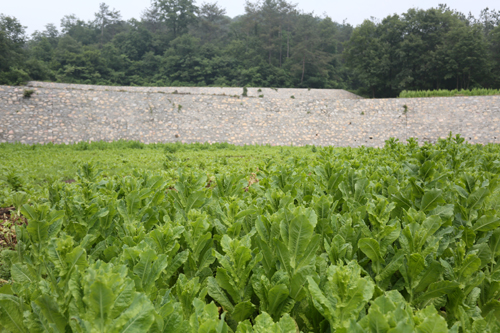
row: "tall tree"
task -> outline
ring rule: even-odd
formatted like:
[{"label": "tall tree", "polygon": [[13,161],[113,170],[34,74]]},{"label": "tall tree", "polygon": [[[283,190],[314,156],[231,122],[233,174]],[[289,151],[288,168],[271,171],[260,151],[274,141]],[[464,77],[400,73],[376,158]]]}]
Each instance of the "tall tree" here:
[{"label": "tall tree", "polygon": [[365,87],[369,88],[372,97],[374,97],[377,91],[384,83],[383,78],[384,72],[388,69],[386,60],[377,30],[377,26],[373,21],[365,20],[361,25],[354,30],[350,39],[346,46],[345,55],[347,61],[347,65],[352,69]]},{"label": "tall tree", "polygon": [[188,32],[188,26],[196,21],[198,9],[193,0],[154,0],[154,5],[158,8],[162,18],[173,34],[174,38]]},{"label": "tall tree", "polygon": [[200,24],[198,29],[203,41],[210,42],[221,37],[224,29],[229,24],[230,20],[227,18],[225,9],[221,7],[216,3],[203,3],[199,9],[199,24]]},{"label": "tall tree", "polygon": [[26,27],[22,26],[20,22],[16,18],[0,14],[0,84],[19,84],[29,79],[28,74],[22,69],[25,56],[25,52],[23,48],[25,44],[26,38],[25,31]]},{"label": "tall tree", "polygon": [[104,41],[104,30],[107,26],[118,23],[121,19],[121,15],[119,11],[114,9],[110,10],[108,5],[104,3],[99,3],[99,11],[95,15],[95,24],[99,27],[101,34],[101,45]]}]

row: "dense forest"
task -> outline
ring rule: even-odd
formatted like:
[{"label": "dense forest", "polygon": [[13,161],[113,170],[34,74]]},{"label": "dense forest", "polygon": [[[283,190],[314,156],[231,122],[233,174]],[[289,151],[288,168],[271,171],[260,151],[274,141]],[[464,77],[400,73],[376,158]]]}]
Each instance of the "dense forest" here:
[{"label": "dense forest", "polygon": [[217,3],[203,3],[199,6],[192,0],[153,0],[151,6],[143,11],[139,19],[123,20],[119,11],[101,3],[92,21],[84,21],[73,15],[63,16],[59,28],[54,24],[46,24],[46,29],[27,36],[25,27],[15,17],[0,15],[0,84],[16,85],[31,80],[107,85],[166,86],[241,86],[274,87],[335,88],[347,89],[369,97],[396,97],[402,90],[445,89],[500,88],[500,11],[484,9],[478,18],[455,11],[444,5],[426,10],[413,8],[400,15],[392,15],[380,20],[372,18],[355,27],[346,22],[335,22],[327,16],[319,16],[299,10],[296,5],[282,0],[247,1],[243,15],[231,19]]}]

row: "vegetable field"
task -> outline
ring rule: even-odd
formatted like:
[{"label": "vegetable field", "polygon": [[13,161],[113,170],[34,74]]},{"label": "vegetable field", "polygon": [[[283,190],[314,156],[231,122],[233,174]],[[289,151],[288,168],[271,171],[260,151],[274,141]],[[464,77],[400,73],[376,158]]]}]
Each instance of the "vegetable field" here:
[{"label": "vegetable field", "polygon": [[460,136],[450,137],[433,145],[389,140],[384,148],[250,147],[159,145],[148,147],[101,147],[76,150],[74,146],[64,147],[0,145],[3,206],[12,206],[3,221],[3,235],[13,228],[9,238],[4,236],[0,257],[0,271],[3,280],[0,289],[0,332],[218,332],[258,333],[271,332],[500,332],[500,196],[499,187],[500,145],[469,145]]}]

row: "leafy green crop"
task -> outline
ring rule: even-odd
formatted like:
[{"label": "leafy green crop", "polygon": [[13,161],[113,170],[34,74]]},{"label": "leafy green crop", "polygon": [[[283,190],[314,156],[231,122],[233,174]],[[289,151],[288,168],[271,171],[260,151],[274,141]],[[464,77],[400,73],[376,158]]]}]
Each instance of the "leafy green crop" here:
[{"label": "leafy green crop", "polygon": [[[118,151],[101,154],[101,163],[84,162],[70,175],[75,182],[52,181],[38,184],[26,168],[22,173],[23,192],[9,186],[1,190],[16,207],[12,214],[21,215],[28,221],[15,226],[17,244],[15,249],[2,248],[2,270],[8,273],[8,281],[0,287],[0,332],[238,332],[242,333],[289,332],[500,332],[500,190],[499,185],[500,145],[469,145],[459,136],[449,137],[434,144],[419,144],[411,138],[406,145],[390,139],[384,148],[317,148],[313,154],[310,148],[238,148],[245,158],[234,158],[231,152],[221,156],[171,150],[143,149],[125,150],[137,166],[114,169],[105,155],[122,154]],[[39,147],[43,156],[50,156],[55,147]],[[65,167],[66,154],[56,155]],[[86,157],[87,151],[74,152]],[[263,151],[273,154],[255,156]]]}]

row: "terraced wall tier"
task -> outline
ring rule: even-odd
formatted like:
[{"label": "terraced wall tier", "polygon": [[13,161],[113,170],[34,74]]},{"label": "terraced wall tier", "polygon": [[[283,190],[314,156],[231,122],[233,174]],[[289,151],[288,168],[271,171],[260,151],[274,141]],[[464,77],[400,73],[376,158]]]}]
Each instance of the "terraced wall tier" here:
[{"label": "terraced wall tier", "polygon": [[[83,141],[139,140],[146,143],[161,142],[226,142],[235,144],[310,145],[358,146],[383,146],[386,139],[393,137],[403,140],[413,137],[423,141],[435,142],[438,138],[447,136],[449,132],[460,133],[471,143],[500,143],[500,96],[419,98],[403,99],[362,99],[355,95],[342,90],[288,89],[248,88],[248,97],[241,97],[242,88],[205,88],[107,87],[31,82],[28,87],[0,86],[0,142],[45,143],[69,143]],[[29,98],[23,98],[24,89],[34,89],[34,94]]]}]

